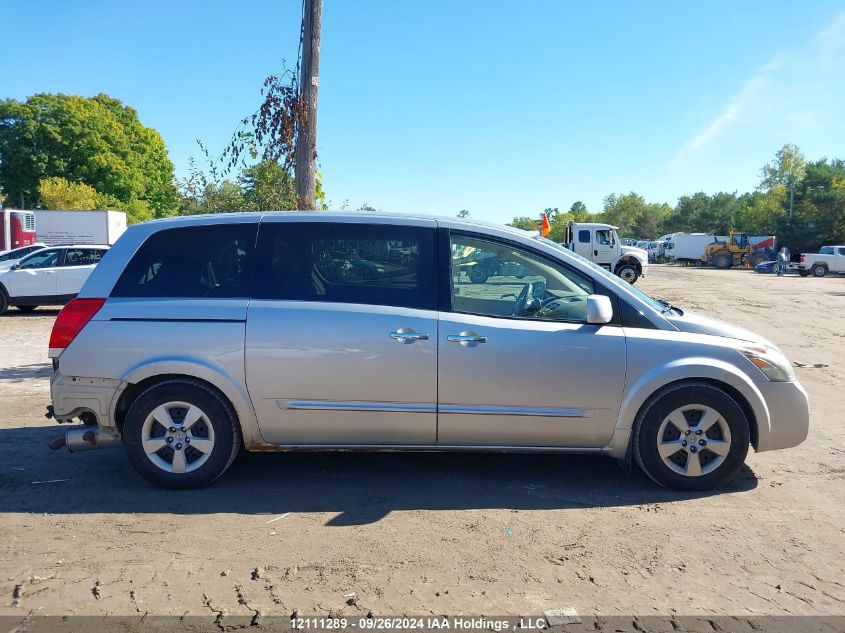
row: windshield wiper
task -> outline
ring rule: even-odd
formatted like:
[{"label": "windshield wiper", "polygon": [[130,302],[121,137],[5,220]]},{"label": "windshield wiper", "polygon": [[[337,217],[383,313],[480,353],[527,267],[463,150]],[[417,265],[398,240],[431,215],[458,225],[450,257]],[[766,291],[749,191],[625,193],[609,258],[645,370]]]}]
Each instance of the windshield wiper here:
[{"label": "windshield wiper", "polygon": [[654,299],[666,307],[660,313],[665,314],[668,312],[673,311],[677,312],[679,316],[683,316],[683,310],[676,306],[675,306],[668,301],[664,299],[660,298],[656,298]]}]

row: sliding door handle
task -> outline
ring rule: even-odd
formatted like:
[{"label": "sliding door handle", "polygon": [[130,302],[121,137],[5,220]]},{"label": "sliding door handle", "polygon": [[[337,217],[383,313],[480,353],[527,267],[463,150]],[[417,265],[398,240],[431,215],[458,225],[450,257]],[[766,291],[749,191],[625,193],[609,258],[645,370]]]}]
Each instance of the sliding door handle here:
[{"label": "sliding door handle", "polygon": [[487,337],[485,336],[463,334],[459,335],[447,335],[447,342],[453,342],[466,344],[470,344],[475,343],[475,344],[487,342]]}]

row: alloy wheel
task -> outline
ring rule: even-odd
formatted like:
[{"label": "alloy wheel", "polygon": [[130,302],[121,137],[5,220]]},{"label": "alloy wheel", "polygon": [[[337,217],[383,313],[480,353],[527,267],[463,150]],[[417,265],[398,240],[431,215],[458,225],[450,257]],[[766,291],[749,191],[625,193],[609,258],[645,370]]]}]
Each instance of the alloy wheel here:
[{"label": "alloy wheel", "polygon": [[215,442],[214,430],[205,413],[197,406],[189,403],[173,401],[163,404],[155,408],[146,418],[141,428],[141,439],[144,452],[149,460],[158,468],[168,473],[179,474],[192,472],[202,466],[209,458],[213,450]]},{"label": "alloy wheel", "polygon": [[705,405],[692,404],[675,409],[662,421],[657,434],[657,444],[658,452],[664,464],[676,473],[691,477],[696,477],[708,474],[718,468],[725,460],[731,448],[731,438],[730,429],[727,422],[719,412],[713,408]]}]

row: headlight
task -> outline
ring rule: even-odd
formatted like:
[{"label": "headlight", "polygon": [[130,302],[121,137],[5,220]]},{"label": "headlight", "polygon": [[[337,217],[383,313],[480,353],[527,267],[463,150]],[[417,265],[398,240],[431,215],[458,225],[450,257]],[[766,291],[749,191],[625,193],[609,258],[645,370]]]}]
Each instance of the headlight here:
[{"label": "headlight", "polygon": [[791,382],[795,380],[795,374],[791,365],[782,353],[774,349],[767,347],[740,348],[740,353],[744,356],[761,371],[768,380],[774,382]]}]

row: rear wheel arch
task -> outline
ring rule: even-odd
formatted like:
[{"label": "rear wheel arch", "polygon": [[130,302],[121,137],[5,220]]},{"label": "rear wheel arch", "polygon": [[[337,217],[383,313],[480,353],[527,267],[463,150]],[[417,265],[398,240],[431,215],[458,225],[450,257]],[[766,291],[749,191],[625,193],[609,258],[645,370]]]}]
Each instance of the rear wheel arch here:
[{"label": "rear wheel arch", "polygon": [[126,415],[134,403],[140,396],[151,388],[166,383],[176,383],[181,382],[191,384],[210,391],[217,397],[223,400],[233,411],[239,426],[240,422],[237,409],[225,393],[208,381],[187,374],[161,374],[146,378],[136,383],[128,383],[119,396],[114,410],[114,422],[121,433],[125,422]]}]

